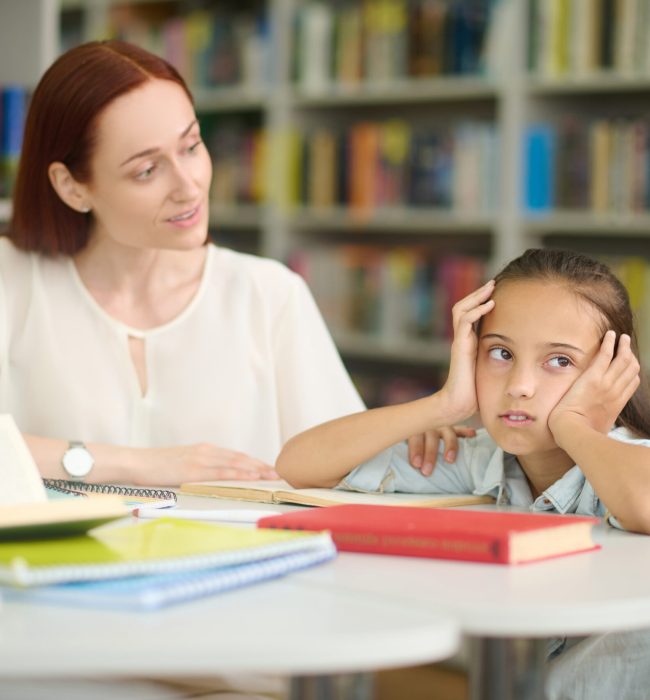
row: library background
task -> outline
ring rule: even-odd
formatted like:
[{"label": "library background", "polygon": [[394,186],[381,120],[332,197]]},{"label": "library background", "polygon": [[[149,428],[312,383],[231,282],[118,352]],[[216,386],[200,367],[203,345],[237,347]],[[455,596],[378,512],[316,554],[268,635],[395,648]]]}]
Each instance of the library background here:
[{"label": "library background", "polygon": [[42,72],[61,51],[89,39],[118,37],[143,46],[173,62],[190,84],[214,166],[210,232],[217,243],[283,260],[306,278],[354,379],[369,405],[398,402],[435,389],[445,377],[450,338],[450,306],[510,258],[532,245],[571,248],[605,259],[625,282],[638,317],[643,364],[650,368],[650,0],[102,0],[0,0],[0,230],[10,218],[12,181],[18,161],[26,103]]}]

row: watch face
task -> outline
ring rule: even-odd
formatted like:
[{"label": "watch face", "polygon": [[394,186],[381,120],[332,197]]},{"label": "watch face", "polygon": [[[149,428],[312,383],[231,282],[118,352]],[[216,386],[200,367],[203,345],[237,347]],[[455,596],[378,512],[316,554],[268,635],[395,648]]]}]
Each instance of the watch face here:
[{"label": "watch face", "polygon": [[94,461],[88,450],[80,446],[69,448],[63,458],[63,465],[65,469],[71,476],[80,477],[86,476],[90,471],[93,465]]}]

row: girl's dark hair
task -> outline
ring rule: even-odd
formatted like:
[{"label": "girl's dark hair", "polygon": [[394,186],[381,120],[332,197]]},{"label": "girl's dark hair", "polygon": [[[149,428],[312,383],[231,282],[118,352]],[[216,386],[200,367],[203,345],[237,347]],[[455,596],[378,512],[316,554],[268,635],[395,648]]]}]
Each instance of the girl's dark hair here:
[{"label": "girl's dark hair", "polygon": [[182,77],[169,63],[145,50],[125,42],[111,40],[89,42],[71,49],[58,58],[43,75],[32,96],[26,122],[21,156],[13,198],[13,213],[8,233],[17,248],[49,255],[63,254],[72,255],[85,246],[89,235],[93,216],[74,211],[60,199],[49,181],[48,168],[52,162],[63,162],[78,182],[89,182],[98,118],[112,101],[154,79],[168,80],[177,83],[192,101],[192,97]]},{"label": "girl's dark hair", "polygon": [[[564,284],[600,312],[602,323],[601,331],[603,336],[607,330],[615,330],[617,341],[621,334],[628,334],[631,339],[631,349],[639,357],[638,343],[634,316],[626,288],[605,264],[581,254],[569,251],[544,249],[528,249],[524,254],[508,263],[495,277],[496,286],[510,281],[539,280]],[[640,437],[650,437],[650,394],[646,377],[641,371],[641,383],[616,420],[616,425],[626,427]]]}]

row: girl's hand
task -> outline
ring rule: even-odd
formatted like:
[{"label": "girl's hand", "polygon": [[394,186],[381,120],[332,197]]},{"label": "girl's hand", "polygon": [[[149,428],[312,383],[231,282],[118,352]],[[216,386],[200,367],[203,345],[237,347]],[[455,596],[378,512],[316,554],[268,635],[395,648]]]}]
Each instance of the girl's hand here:
[{"label": "girl's hand", "polygon": [[243,453],[217,447],[211,444],[203,443],[191,445],[165,448],[138,448],[131,450],[134,460],[129,474],[131,482],[142,485],[177,486],[184,482],[222,480],[253,480],[278,479],[279,477],[272,467]]},{"label": "girl's hand", "polygon": [[454,337],[451,348],[450,366],[447,381],[439,393],[445,398],[450,423],[463,421],[475,413],[478,409],[475,385],[475,371],[478,340],[474,327],[477,321],[493,309],[495,302],[490,297],[494,289],[494,279],[490,281],[455,304],[452,310]]},{"label": "girl's hand", "polygon": [[441,438],[444,445],[444,459],[449,463],[455,462],[458,449],[458,437],[472,437],[477,433],[474,429],[464,426],[447,426],[437,429],[431,429],[422,434],[409,438],[408,445],[409,462],[415,468],[420,470],[424,476],[428,476],[432,473],[437,460],[439,445]]},{"label": "girl's hand", "polygon": [[630,335],[621,334],[615,358],[614,353],[616,333],[610,330],[606,333],[599,350],[589,367],[581,374],[550,413],[548,421],[549,428],[557,442],[562,426],[569,426],[571,421],[577,419],[586,423],[595,430],[605,434],[610,430],[619,414],[640,384],[640,364],[631,349]]}]

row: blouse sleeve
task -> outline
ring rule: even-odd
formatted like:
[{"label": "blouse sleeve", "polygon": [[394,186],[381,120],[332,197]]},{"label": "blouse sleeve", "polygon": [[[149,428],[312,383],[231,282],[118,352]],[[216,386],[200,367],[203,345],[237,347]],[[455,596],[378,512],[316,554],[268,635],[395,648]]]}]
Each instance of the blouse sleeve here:
[{"label": "blouse sleeve", "polygon": [[293,285],[286,303],[278,319],[274,333],[274,348],[279,414],[283,441],[302,431],[321,423],[344,415],[364,410],[364,405],[346,370],[320,313],[304,281],[298,275],[292,274]]}]

